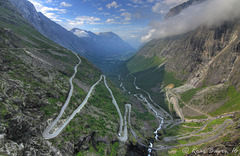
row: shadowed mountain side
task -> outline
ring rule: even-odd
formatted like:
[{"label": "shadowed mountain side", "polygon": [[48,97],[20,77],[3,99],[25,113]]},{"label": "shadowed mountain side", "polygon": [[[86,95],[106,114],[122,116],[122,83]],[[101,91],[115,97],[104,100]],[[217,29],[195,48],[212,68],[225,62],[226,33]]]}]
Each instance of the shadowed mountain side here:
[{"label": "shadowed mountain side", "polygon": [[[56,126],[64,121],[79,105],[84,99],[91,86],[100,78],[101,71],[83,57],[79,56],[81,59],[81,64],[76,68],[79,61],[76,55],[71,51],[50,40],[41,34],[27,21],[22,17],[20,13],[8,0],[0,1],[0,102],[0,155],[75,155],[78,153],[85,155],[88,153],[104,155],[104,153],[124,155],[127,151],[127,146],[120,146],[117,140],[117,136],[119,124],[118,120],[119,118],[115,107],[112,103],[111,97],[103,82],[102,82],[94,89],[93,94],[89,99],[88,106],[84,107],[81,112],[77,114],[60,134],[55,138],[50,140],[46,140],[42,137],[42,133],[52,119],[53,120],[58,115],[70,91],[70,78],[74,72],[74,67],[77,71],[75,77],[72,81],[73,89],[72,96],[68,105],[63,115]],[[119,109],[123,112],[125,104],[129,102],[127,96],[121,94],[120,90],[116,88],[114,84],[107,80],[108,85],[116,99],[119,105]]]},{"label": "shadowed mountain side", "polygon": [[[42,34],[53,41],[65,47],[66,48],[74,51],[89,59],[90,61],[104,70],[105,66],[100,66],[102,62],[106,61],[106,58],[117,59],[123,57],[128,52],[133,52],[134,50],[129,44],[125,42],[118,36],[112,32],[100,33],[97,35],[89,31],[84,32],[90,34],[86,37],[79,37],[71,32],[67,30],[58,24],[52,21],[40,12],[37,12],[35,8],[32,3],[26,0],[10,0],[19,10],[25,19],[26,19]],[[75,28],[71,31],[76,30]]]},{"label": "shadowed mountain side", "polygon": [[80,54],[86,57],[89,54],[85,53],[90,50],[90,46],[87,45],[84,41],[79,39],[78,37],[74,35],[58,24],[52,21],[44,15],[41,13],[36,11],[36,10],[32,3],[26,0],[10,0],[10,2],[16,6],[19,10],[25,19],[29,21],[39,32],[48,38],[57,43]]}]

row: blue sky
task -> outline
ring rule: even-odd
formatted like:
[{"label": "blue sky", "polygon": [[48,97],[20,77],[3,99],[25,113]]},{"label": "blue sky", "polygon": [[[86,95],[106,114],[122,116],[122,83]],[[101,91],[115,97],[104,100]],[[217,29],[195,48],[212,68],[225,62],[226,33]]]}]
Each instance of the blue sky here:
[{"label": "blue sky", "polygon": [[167,13],[170,8],[188,0],[28,0],[33,3],[36,8],[38,12],[42,12],[46,16],[64,27],[69,30],[73,28],[78,28],[83,29],[94,32],[104,32],[111,31],[117,34],[125,40],[135,47],[141,44],[140,40],[142,36],[146,34],[149,29],[149,24],[153,21],[161,21],[163,16]]}]

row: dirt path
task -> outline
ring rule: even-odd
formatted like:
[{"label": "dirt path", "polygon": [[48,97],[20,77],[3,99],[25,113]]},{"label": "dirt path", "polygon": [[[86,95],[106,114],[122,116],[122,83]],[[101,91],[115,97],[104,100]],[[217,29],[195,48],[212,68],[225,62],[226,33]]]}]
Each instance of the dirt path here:
[{"label": "dirt path", "polygon": [[209,118],[211,118],[211,116],[194,108],[189,105],[183,101],[180,97],[173,93],[169,90],[169,92],[173,95],[178,99],[181,100],[182,103],[187,107],[195,111],[195,112],[199,112],[197,113],[207,116]]},{"label": "dirt path", "polygon": [[173,103],[174,108],[179,117],[181,118],[182,122],[184,122],[185,121],[184,116],[181,109],[180,108],[178,103],[178,99],[174,96],[175,97],[171,97],[169,101],[171,103]]}]

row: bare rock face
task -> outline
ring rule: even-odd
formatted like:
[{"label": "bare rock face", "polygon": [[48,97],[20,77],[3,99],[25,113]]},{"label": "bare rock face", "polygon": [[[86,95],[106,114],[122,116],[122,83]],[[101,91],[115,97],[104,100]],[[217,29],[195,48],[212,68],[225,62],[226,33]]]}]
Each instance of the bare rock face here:
[{"label": "bare rock face", "polygon": [[[234,118],[238,118],[235,125],[233,126],[233,130],[229,130],[231,134],[231,139],[238,143],[239,141],[239,129],[236,130],[239,125],[239,109],[234,107],[239,106],[240,78],[240,55],[239,51],[240,45],[240,16],[237,19],[219,24],[214,26],[201,26],[190,32],[184,34],[158,39],[154,39],[141,48],[135,57],[144,60],[153,60],[157,57],[166,60],[160,69],[160,62],[156,68],[156,66],[134,73],[138,78],[139,83],[147,83],[153,86],[163,82],[160,77],[155,76],[166,73],[166,78],[171,78],[167,73],[171,73],[173,77],[181,81],[185,85],[193,86],[194,89],[189,89],[189,92],[185,91],[189,99],[185,98],[181,94],[177,94],[178,97],[182,96],[183,102],[193,107],[196,111],[194,111],[186,105],[182,107],[184,116],[191,117],[201,116],[202,114],[196,112],[199,111],[211,115],[222,109],[222,111],[218,114],[231,113],[235,114]],[[166,18],[169,18],[181,12],[181,10],[189,6],[194,1],[189,1],[181,5],[172,9]],[[232,144],[232,142],[227,142],[220,139],[220,141],[216,143],[209,143],[209,145],[214,147],[215,150],[220,148],[216,146],[222,144],[226,145],[227,143]],[[132,59],[128,63],[128,69],[131,70],[130,65],[135,63],[138,61]],[[237,98],[236,100],[231,101],[231,97],[232,91]],[[147,75],[148,80],[139,81],[144,75]],[[172,80],[164,82],[175,83],[179,85],[177,81]],[[229,106],[230,101],[235,106]],[[147,89],[148,85],[141,85]],[[238,146],[234,143],[233,148]],[[152,80],[157,77],[159,80]],[[227,107],[235,109],[230,110]],[[140,66],[139,68],[145,67],[140,65]],[[235,90],[231,91],[229,88]],[[233,112],[238,111],[237,114]],[[239,92],[235,92],[236,89]],[[161,70],[162,72],[157,72]]]},{"label": "bare rock face", "polygon": [[31,2],[27,1],[11,0],[9,1],[14,4],[15,4],[18,9],[19,7],[19,9],[22,13],[23,17],[26,19],[28,19],[28,21],[32,21],[32,23],[34,26],[35,28],[36,26],[39,31],[40,29],[40,28],[39,24],[41,19],[40,19],[36,10],[34,6]]},{"label": "bare rock face", "polygon": [[[236,19],[236,20],[228,22],[223,23],[223,24],[210,27],[202,26],[195,30],[181,35],[166,38],[162,39],[157,39],[153,40],[148,43],[139,51],[137,55],[148,57],[158,56],[158,57],[167,59],[165,66],[166,71],[174,73],[177,79],[179,79],[189,84],[196,86],[200,86],[207,85],[207,86],[214,85],[221,83],[225,83],[231,81],[233,85],[239,87],[239,82],[236,75],[238,75],[237,69],[239,65],[239,54],[240,44],[239,39],[240,25],[240,19]],[[196,5],[205,1],[206,0],[190,0],[171,9],[164,19],[170,18],[180,13],[184,9],[192,5]]]},{"label": "bare rock face", "polygon": [[240,31],[240,19],[232,22],[226,22],[220,26],[217,26],[209,28],[203,26],[194,31],[181,35],[151,41],[142,48],[137,55],[148,57],[158,56],[158,57],[167,59],[165,66],[166,71],[174,73],[177,78],[195,86],[210,85],[214,85],[227,82],[231,79],[236,83],[235,79],[236,69],[239,63],[239,36],[237,35]]},{"label": "bare rock face", "polygon": [[190,0],[188,1],[183,3],[170,9],[168,13],[166,14],[165,18],[166,20],[180,13],[181,13],[181,11],[187,8],[192,5],[201,3],[207,0]]},{"label": "bare rock face", "polygon": [[240,53],[240,43],[239,41],[235,47],[234,46],[234,51],[238,53]]}]

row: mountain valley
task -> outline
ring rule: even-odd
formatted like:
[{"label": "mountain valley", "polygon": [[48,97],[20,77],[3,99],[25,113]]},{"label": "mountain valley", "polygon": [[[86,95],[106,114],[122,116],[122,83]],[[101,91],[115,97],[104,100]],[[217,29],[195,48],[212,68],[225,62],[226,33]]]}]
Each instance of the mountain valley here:
[{"label": "mountain valley", "polygon": [[98,34],[93,33],[89,31],[83,30],[85,37],[79,37],[78,35],[74,35],[74,32],[81,30],[79,29],[73,29],[69,31],[64,28],[58,24],[52,21],[40,12],[37,12],[35,8],[32,3],[27,0],[9,0],[16,8],[18,8],[23,17],[33,25],[35,29],[36,29],[42,34],[51,40],[61,45],[66,48],[76,52],[85,57],[105,72],[109,72],[108,65],[109,63],[118,61],[116,58],[119,58],[119,61],[122,59],[126,59],[130,57],[135,53],[135,49],[133,48],[127,43],[121,39],[118,35],[111,32],[102,32]]},{"label": "mountain valley", "polygon": [[[240,149],[240,37],[240,16],[211,26],[201,25],[196,29],[180,34],[159,38],[153,38],[142,46],[135,55],[135,49],[113,32],[96,33],[77,28],[68,31],[36,10],[30,2],[25,0],[2,0],[0,4],[0,120],[0,155],[74,155],[78,156],[87,155],[187,155],[240,155]],[[165,20],[178,17],[186,9],[192,6],[201,5],[209,0],[190,0],[171,9],[165,16]]]}]

